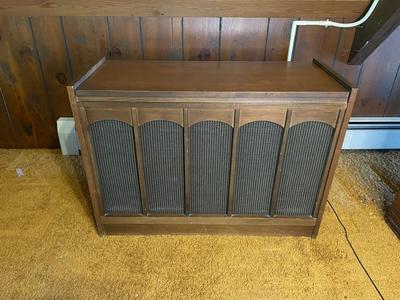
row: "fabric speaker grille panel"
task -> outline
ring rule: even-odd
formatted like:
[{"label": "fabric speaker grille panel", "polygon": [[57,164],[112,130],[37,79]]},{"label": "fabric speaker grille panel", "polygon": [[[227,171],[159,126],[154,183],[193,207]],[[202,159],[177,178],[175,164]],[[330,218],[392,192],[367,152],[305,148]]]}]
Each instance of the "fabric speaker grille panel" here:
[{"label": "fabric speaker grille panel", "polygon": [[324,122],[310,121],[295,125],[289,129],[288,138],[280,186],[278,195],[277,210],[277,215],[302,216],[311,216],[316,202],[330,146],[333,136],[334,128]]},{"label": "fabric speaker grille panel", "polygon": [[103,210],[106,215],[130,215],[139,214],[142,212],[135,151],[133,129],[129,124],[120,121],[112,120],[101,120],[89,125],[89,134],[90,134],[100,183],[101,197],[103,204]]},{"label": "fabric speaker grille panel", "polygon": [[277,124],[265,121],[257,121],[241,126],[239,130],[236,166],[235,188],[233,202],[233,214],[258,215],[269,215],[272,194],[276,169],[283,130],[283,128]]},{"label": "fabric speaker grille panel", "polygon": [[227,212],[227,205],[229,189],[232,137],[233,128],[225,123],[217,121],[205,121],[191,125],[190,130],[190,213],[195,214],[220,214],[225,215]]},{"label": "fabric speaker grille panel", "polygon": [[174,122],[163,120],[154,121],[148,122],[140,126],[141,140],[143,161],[144,167],[145,183],[148,211],[157,214],[184,214],[184,146],[183,127]]}]

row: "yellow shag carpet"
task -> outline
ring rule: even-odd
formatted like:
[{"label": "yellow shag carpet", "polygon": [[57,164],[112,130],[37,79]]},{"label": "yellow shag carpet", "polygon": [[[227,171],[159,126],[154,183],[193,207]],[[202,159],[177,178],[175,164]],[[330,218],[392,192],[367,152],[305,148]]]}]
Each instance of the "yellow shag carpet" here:
[{"label": "yellow shag carpet", "polygon": [[[318,238],[230,236],[115,236],[100,237],[96,233],[87,203],[88,195],[80,157],[63,157],[58,150],[0,150],[0,299],[345,299],[380,299],[378,294],[357,261],[345,239],[344,232],[331,209],[327,207]],[[400,299],[400,242],[384,222],[380,201],[379,178],[374,178],[362,171],[366,158],[358,159],[355,153],[343,153],[329,198],[348,230],[349,237],[360,258],[386,299]],[[16,168],[23,168],[24,176],[16,177]]]}]

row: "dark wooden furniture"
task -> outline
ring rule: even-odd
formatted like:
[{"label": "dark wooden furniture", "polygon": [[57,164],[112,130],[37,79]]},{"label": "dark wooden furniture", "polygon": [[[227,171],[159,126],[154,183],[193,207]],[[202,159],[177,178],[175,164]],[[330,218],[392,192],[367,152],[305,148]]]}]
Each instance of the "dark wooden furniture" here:
[{"label": "dark wooden furniture", "polygon": [[238,62],[152,61],[107,61],[103,59],[68,90],[78,133],[98,231],[101,234],[141,233],[217,233],[317,235],[333,175],[356,93],[346,82],[317,61],[312,64],[296,63]]},{"label": "dark wooden furniture", "polygon": [[386,220],[387,222],[394,232],[398,237],[400,240],[400,192],[398,192],[396,196],[396,198],[392,205],[389,207],[386,213]]}]

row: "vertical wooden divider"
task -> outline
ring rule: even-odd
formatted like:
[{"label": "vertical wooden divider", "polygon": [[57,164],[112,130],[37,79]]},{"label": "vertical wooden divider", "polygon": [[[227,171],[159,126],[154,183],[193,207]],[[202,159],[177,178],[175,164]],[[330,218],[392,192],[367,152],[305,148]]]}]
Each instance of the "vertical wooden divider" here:
[{"label": "vertical wooden divider", "polygon": [[324,190],[325,189],[326,181],[330,169],[329,167],[331,163],[335,149],[336,148],[331,145],[335,145],[337,141],[341,127],[344,115],[344,110],[340,110],[338,116],[333,137],[332,138],[330,149],[328,156],[325,163],[324,172],[321,179],[320,186],[317,197],[313,213],[313,217],[317,218],[318,214],[320,205]]},{"label": "vertical wooden divider", "polygon": [[280,185],[282,172],[283,168],[283,163],[285,156],[286,149],[288,138],[288,134],[289,132],[292,113],[292,109],[289,109],[286,114],[286,117],[284,131],[282,136],[279,154],[278,162],[276,170],[273,188],[271,203],[270,212],[270,216],[274,216],[276,213],[279,189]]},{"label": "vertical wooden divider", "polygon": [[134,133],[134,141],[136,152],[137,165],[139,178],[140,191],[141,197],[142,211],[143,215],[147,215],[148,214],[147,203],[147,199],[145,187],[144,167],[143,163],[141,143],[140,137],[138,117],[138,113],[136,108],[132,108],[131,113],[132,117],[132,121]]},{"label": "vertical wooden divider", "polygon": [[96,196],[98,209],[100,217],[105,215],[103,204],[102,195],[100,187],[100,181],[98,167],[94,153],[94,150],[91,137],[89,131],[89,127],[91,123],[88,119],[87,113],[86,109],[82,107],[78,107],[78,112],[80,116],[81,124],[83,133],[82,134],[84,138],[85,144],[81,147],[82,156],[85,156],[83,149],[84,147],[86,152],[92,154],[86,156],[89,157],[89,166],[91,170],[93,178],[94,188]]},{"label": "vertical wooden divider", "polygon": [[86,176],[88,181],[88,185],[90,196],[90,200],[92,204],[93,212],[94,217],[97,230],[99,234],[104,234],[103,227],[101,220],[102,212],[103,212],[102,205],[97,188],[96,184],[97,180],[96,175],[94,170],[93,157],[91,153],[90,145],[88,145],[89,141],[90,141],[87,135],[87,121],[85,112],[83,108],[79,108],[76,103],[76,98],[73,86],[68,86],[67,89],[68,94],[71,105],[71,109],[74,116],[76,129],[78,136],[82,154],[82,158]]},{"label": "vertical wooden divider", "polygon": [[[352,113],[357,96],[358,88],[351,88],[351,92],[348,99],[347,106],[344,115],[340,124],[340,131],[338,137],[334,146],[335,150],[330,165],[329,170],[323,192],[318,211],[316,223],[311,237],[315,238],[318,234],[319,230],[326,204],[331,185],[333,180],[334,172],[335,172],[341,150],[341,147],[343,143],[348,126],[349,121]],[[340,77],[339,78],[335,72],[332,76],[336,76],[333,78],[338,78],[344,85],[350,88],[347,82]]]},{"label": "vertical wooden divider", "polygon": [[185,215],[189,215],[190,206],[189,208],[190,186],[190,169],[189,162],[190,164],[189,149],[189,126],[188,113],[188,109],[183,110],[184,114],[183,118],[184,124],[184,176],[185,184],[184,182],[185,192],[185,196],[184,211]]},{"label": "vertical wooden divider", "polygon": [[230,175],[229,192],[227,209],[227,213],[229,216],[232,215],[233,207],[233,202],[234,190],[236,171],[237,150],[238,138],[239,127],[240,115],[240,109],[235,109],[233,135],[232,147],[231,156],[231,164]]}]

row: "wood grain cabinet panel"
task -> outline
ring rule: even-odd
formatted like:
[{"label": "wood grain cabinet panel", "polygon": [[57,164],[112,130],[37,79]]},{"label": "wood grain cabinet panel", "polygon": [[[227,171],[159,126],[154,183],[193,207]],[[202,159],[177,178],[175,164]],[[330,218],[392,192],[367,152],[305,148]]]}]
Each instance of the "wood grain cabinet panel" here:
[{"label": "wood grain cabinet panel", "polygon": [[[94,68],[74,86],[69,87],[72,111],[79,127],[78,133],[85,158],[92,198],[95,208],[95,217],[100,234],[145,233],[150,234],[171,233],[286,234],[312,236],[317,235],[326,200],[356,92],[341,77],[318,62],[308,65],[302,64],[238,62],[129,62],[105,61],[101,67]],[[166,79],[174,85],[165,85]]]}]

